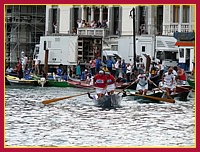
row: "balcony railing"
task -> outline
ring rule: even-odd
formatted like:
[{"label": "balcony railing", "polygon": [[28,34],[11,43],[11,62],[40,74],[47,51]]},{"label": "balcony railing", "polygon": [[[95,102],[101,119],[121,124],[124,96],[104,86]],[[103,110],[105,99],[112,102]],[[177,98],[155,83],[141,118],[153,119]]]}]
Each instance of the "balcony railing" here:
[{"label": "balcony railing", "polygon": [[[195,27],[194,25],[190,25],[189,23],[182,23],[181,25],[175,24],[177,23],[173,23],[169,25],[152,25],[144,26],[146,27],[142,30],[136,30],[136,35],[164,35],[173,36],[174,32],[193,32]],[[132,31],[122,31],[122,35],[132,35]],[[179,29],[180,27],[180,31]]]},{"label": "balcony railing", "polygon": [[77,34],[80,35],[85,35],[100,36],[105,37],[109,35],[109,29],[103,28],[78,28],[77,30]]},{"label": "balcony railing", "polygon": [[[165,35],[173,35],[173,33],[178,31],[179,32],[193,32],[194,30],[194,25],[189,25],[189,23],[183,23],[180,25],[177,24],[179,23],[174,23],[169,25],[165,25],[163,26],[163,30],[162,34]],[[179,29],[180,27],[180,31]]]}]

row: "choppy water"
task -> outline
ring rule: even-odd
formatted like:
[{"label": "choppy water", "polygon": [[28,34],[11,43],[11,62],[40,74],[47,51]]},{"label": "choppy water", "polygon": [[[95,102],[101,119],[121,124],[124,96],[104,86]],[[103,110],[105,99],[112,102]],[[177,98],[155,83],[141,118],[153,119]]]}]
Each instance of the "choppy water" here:
[{"label": "choppy water", "polygon": [[57,146],[68,147],[73,146],[80,147],[84,146],[89,147],[117,147],[154,146],[187,146],[185,147],[195,146],[195,101],[194,94],[190,95],[189,102],[178,101],[174,104],[170,103],[158,104],[154,103],[144,104],[139,103],[136,101],[132,101],[128,98],[123,98],[121,103],[122,107],[116,110],[101,110],[101,108],[95,107],[93,102],[85,95],[64,100],[59,101],[48,105],[43,105],[41,101],[58,97],[69,96],[87,91],[73,88],[56,88],[52,87],[46,88],[37,87],[27,88],[19,88],[8,86],[6,86],[5,103],[6,101],[5,112],[6,116],[5,137],[5,146]]}]

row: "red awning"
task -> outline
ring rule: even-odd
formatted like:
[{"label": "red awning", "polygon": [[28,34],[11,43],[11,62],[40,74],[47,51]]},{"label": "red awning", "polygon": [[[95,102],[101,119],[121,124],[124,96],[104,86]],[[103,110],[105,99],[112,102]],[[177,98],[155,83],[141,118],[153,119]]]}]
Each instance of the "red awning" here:
[{"label": "red awning", "polygon": [[174,44],[177,46],[195,46],[195,45],[194,41],[179,41]]}]

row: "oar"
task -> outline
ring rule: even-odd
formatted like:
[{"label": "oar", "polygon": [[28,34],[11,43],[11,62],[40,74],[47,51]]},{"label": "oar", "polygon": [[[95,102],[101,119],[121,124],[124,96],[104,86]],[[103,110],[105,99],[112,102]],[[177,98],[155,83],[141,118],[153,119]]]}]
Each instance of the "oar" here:
[{"label": "oar", "polygon": [[[163,89],[162,89],[155,84],[154,82],[149,79],[149,81],[161,91],[164,93]],[[166,92],[165,94],[166,96],[171,99],[174,100],[169,94],[168,96]]]},{"label": "oar", "polygon": [[162,98],[150,96],[137,94],[131,94],[133,95],[142,97],[155,100],[168,102],[171,103],[175,103],[175,100],[173,99]]},{"label": "oar", "polygon": [[74,97],[75,97],[87,94],[88,93],[83,93],[81,94],[80,94],[69,96],[58,98],[51,99],[47,100],[45,100],[41,103],[46,104],[50,104],[50,103],[62,100],[67,99]]},{"label": "oar", "polygon": [[121,92],[122,92],[135,83],[137,82],[135,81],[133,82],[129,85],[124,88],[123,90],[118,92],[119,95]]}]

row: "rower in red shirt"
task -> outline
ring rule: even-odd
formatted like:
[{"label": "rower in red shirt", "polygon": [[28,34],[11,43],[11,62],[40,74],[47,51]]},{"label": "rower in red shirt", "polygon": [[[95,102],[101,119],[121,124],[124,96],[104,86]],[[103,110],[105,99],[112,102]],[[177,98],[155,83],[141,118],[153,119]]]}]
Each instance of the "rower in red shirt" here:
[{"label": "rower in red shirt", "polygon": [[107,89],[106,90],[108,94],[109,95],[113,94],[116,87],[116,81],[113,75],[110,74],[110,72],[105,72],[105,74],[107,78]]},{"label": "rower in red shirt", "polygon": [[105,75],[103,70],[100,70],[99,73],[94,76],[94,79],[93,84],[96,89],[96,93],[98,97],[99,98],[105,95],[106,91],[107,83],[107,79],[106,75]]}]

